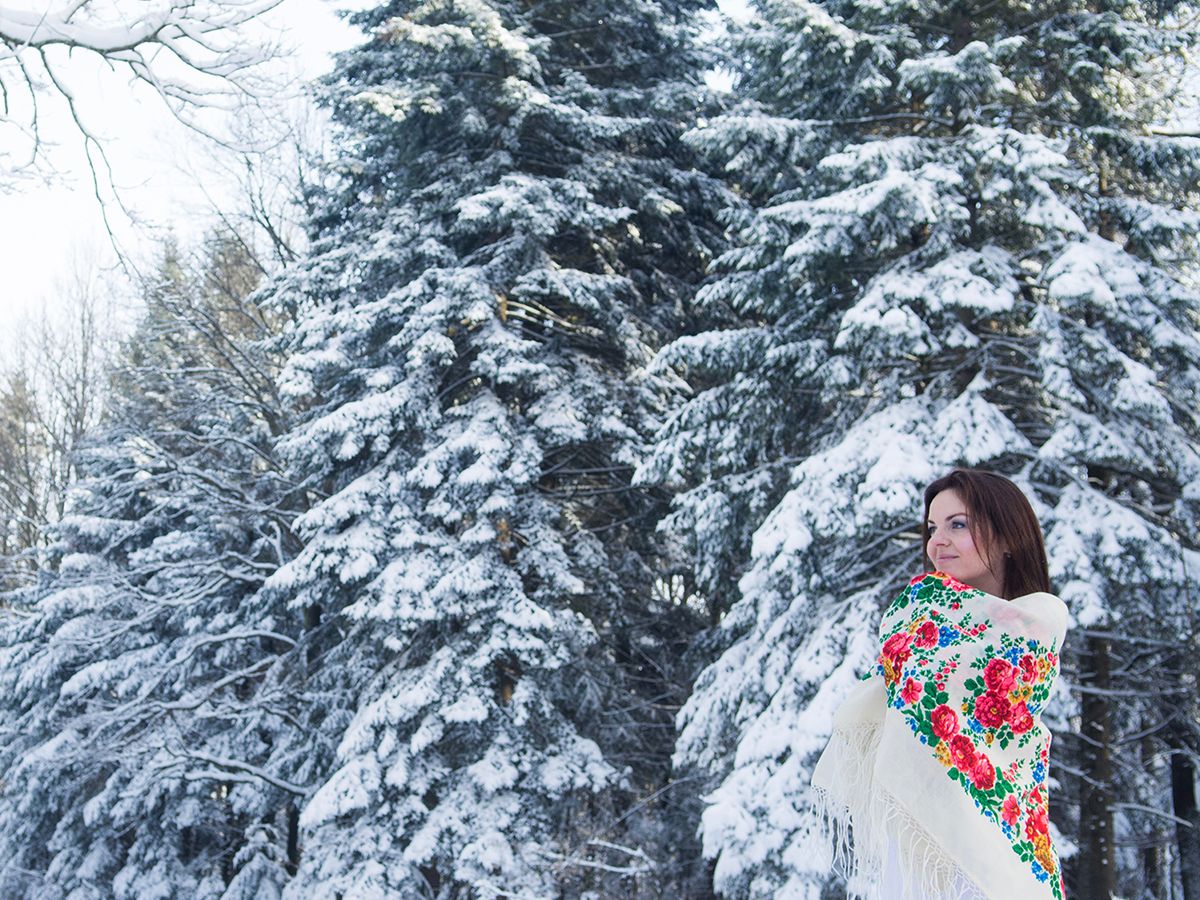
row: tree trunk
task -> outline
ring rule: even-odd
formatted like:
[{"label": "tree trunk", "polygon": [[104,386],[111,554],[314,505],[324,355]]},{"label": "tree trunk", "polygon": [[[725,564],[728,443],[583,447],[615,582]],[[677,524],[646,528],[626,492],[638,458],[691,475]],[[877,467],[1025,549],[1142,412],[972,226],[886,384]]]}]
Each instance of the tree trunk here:
[{"label": "tree trunk", "polygon": [[300,861],[299,830],[299,810],[295,802],[291,800],[286,807],[285,815],[287,830],[286,844],[287,860],[285,869],[289,875],[294,876],[298,870]]},{"label": "tree trunk", "polygon": [[1197,808],[1194,762],[1177,725],[1171,735],[1171,741],[1174,746],[1170,766],[1173,813],[1179,819],[1186,821],[1187,825],[1177,823],[1175,827],[1176,842],[1179,854],[1181,878],[1184,900],[1200,900],[1200,812]]},{"label": "tree trunk", "polygon": [[[1169,868],[1170,856],[1167,850],[1169,843],[1169,837],[1157,824],[1147,839],[1147,845],[1142,848],[1142,865],[1146,896],[1154,898],[1164,898],[1170,896],[1169,889],[1171,874]],[[1146,733],[1140,742],[1140,762],[1142,771],[1161,773],[1161,765],[1154,761],[1159,758],[1161,745],[1157,743],[1151,732],[1149,716],[1142,716],[1141,727]]]},{"label": "tree trunk", "polygon": [[1108,640],[1089,635],[1081,663],[1080,682],[1085,691],[1082,696],[1082,770],[1080,806],[1080,830],[1081,846],[1077,865],[1079,896],[1094,900],[1110,899],[1115,891],[1114,830],[1110,804],[1112,770],[1111,753],[1111,727],[1109,698],[1104,692],[1110,688],[1110,662]]}]

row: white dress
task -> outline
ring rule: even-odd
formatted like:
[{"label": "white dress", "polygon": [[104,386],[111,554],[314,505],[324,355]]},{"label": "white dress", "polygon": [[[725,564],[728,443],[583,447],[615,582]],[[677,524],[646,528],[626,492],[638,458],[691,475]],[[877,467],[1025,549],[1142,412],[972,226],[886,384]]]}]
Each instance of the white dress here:
[{"label": "white dress", "polygon": [[899,859],[898,846],[894,839],[888,839],[884,863],[878,890],[878,900],[960,900],[977,897],[978,893],[964,883],[961,877],[955,879],[943,893],[930,893],[916,885],[905,886],[903,874]]}]

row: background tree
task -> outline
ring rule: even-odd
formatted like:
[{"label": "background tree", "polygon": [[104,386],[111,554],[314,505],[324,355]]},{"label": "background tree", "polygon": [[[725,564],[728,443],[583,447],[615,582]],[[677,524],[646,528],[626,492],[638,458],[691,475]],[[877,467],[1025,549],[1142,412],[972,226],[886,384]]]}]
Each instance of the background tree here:
[{"label": "background tree", "polygon": [[3,513],[2,545],[9,579],[17,578],[22,570],[28,571],[32,564],[27,552],[39,546],[41,530],[48,518],[48,504],[45,490],[47,453],[46,437],[41,427],[44,419],[41,406],[26,373],[17,370],[8,375],[0,400],[0,474],[0,503]]},{"label": "background tree", "polygon": [[355,17],[370,39],[339,58],[328,95],[340,126],[339,183],[318,198],[311,254],[275,285],[275,297],[295,317],[282,384],[295,404],[297,424],[281,445],[297,478],[308,477],[314,505],[297,523],[304,549],[268,583],[304,612],[317,651],[308,682],[329,711],[315,731],[323,782],[303,811],[301,867],[289,895],[331,898],[350,890],[413,896],[615,893],[696,895],[691,832],[666,816],[673,710],[686,689],[675,661],[691,615],[657,589],[659,550],[651,536],[660,498],[629,483],[633,465],[659,411],[657,386],[637,374],[656,346],[672,334],[719,236],[711,221],[723,190],[698,172],[677,136],[708,101],[701,80],[707,59],[694,45],[701,2],[527,3],[437,0],[385,3]]},{"label": "background tree", "polygon": [[39,315],[18,322],[9,336],[6,362],[0,381],[0,537],[7,590],[26,586],[41,564],[39,556],[45,544],[44,528],[62,517],[69,487],[76,478],[75,453],[86,432],[97,423],[102,405],[105,367],[109,364],[118,331],[113,304],[113,282],[92,259],[80,253],[60,283],[53,313],[44,308]]},{"label": "background tree", "polygon": [[[1122,2],[1030,8],[1021,4],[801,2],[756,3],[758,17],[732,35],[729,58],[742,106],[694,131],[692,144],[731,173],[746,204],[728,212],[740,245],[719,258],[699,300],[729,324],[667,346],[656,365],[686,375],[694,392],[668,424],[638,477],[680,489],[669,525],[694,547],[696,582],[720,626],[708,643],[716,655],[681,715],[678,765],[713,779],[702,831],[719,890],[733,896],[817,896],[829,881],[808,808],[808,774],[826,739],[832,712],[870,656],[877,612],[919,565],[918,513],[922,485],[957,463],[1009,473],[1029,492],[1047,529],[1053,581],[1075,615],[1069,663],[1079,693],[1060,701],[1071,737],[1055,745],[1061,783],[1053,814],[1079,855],[1068,880],[1087,897],[1132,892],[1144,875],[1142,847],[1116,848],[1170,809],[1165,783],[1112,761],[1147,728],[1165,734],[1137,675],[1147,660],[1135,643],[1186,612],[1196,563],[1196,454],[1197,298],[1190,286],[1198,146],[1154,131],[1167,116],[1167,91],[1193,38],[1183,4],[1166,9]],[[1161,669],[1155,690],[1174,694],[1183,684]]]},{"label": "background tree", "polygon": [[197,897],[255,898],[277,893],[294,864],[295,797],[303,794],[305,736],[287,737],[301,728],[303,659],[298,626],[259,589],[295,548],[290,533],[292,487],[283,477],[270,445],[286,425],[273,384],[273,356],[262,340],[279,327],[246,297],[260,276],[235,242],[215,237],[197,268],[169,249],[145,298],[145,312],[110,376],[104,419],[77,460],[79,474],[62,519],[51,531],[50,562],[32,587],[16,595],[4,625],[2,743],[7,789],[0,804],[0,840],[7,863],[0,877],[3,893],[14,896],[60,896],[76,892],[141,898],[163,891]]}]

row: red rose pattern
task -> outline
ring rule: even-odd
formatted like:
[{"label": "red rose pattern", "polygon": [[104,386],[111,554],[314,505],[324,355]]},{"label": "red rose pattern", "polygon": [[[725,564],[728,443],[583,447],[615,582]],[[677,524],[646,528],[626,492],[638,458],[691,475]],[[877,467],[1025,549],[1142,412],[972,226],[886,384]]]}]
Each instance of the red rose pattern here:
[{"label": "red rose pattern", "polygon": [[996,658],[988,662],[984,671],[984,682],[989,690],[998,693],[1005,694],[1012,690],[1015,685],[1017,675],[1017,671],[1006,659]]},{"label": "red rose pattern", "polygon": [[959,726],[957,713],[947,705],[943,704],[936,707],[931,714],[931,723],[934,734],[942,740],[947,740],[957,733]]},{"label": "red rose pattern", "polygon": [[973,712],[976,719],[986,728],[997,728],[1007,720],[1011,707],[1009,700],[1002,694],[989,691],[976,698]]},{"label": "red rose pattern", "polygon": [[1032,716],[1027,707],[1026,703],[1022,702],[1011,708],[1007,721],[1015,735],[1020,735],[1029,731],[1033,726],[1034,722]]},{"label": "red rose pattern", "polygon": [[1025,827],[1026,834],[1032,841],[1038,834],[1043,835],[1048,833],[1048,814],[1047,807],[1043,804],[1038,804],[1028,810],[1028,816]]},{"label": "red rose pattern", "polygon": [[1001,817],[1004,822],[1010,826],[1014,826],[1020,818],[1020,804],[1015,794],[1009,794],[1005,799],[1002,805],[1001,812]]},{"label": "red rose pattern", "polygon": [[969,776],[976,789],[983,791],[989,790],[994,786],[996,778],[995,766],[985,754],[978,754],[971,766]]},{"label": "red rose pattern", "polygon": [[912,655],[909,647],[911,640],[911,636],[904,632],[898,632],[887,639],[882,646],[881,656],[886,658],[897,664],[902,663]]},{"label": "red rose pattern", "polygon": [[901,696],[905,704],[911,704],[920,699],[922,692],[920,685],[912,678],[908,678],[901,692]]},{"label": "red rose pattern", "polygon": [[913,641],[914,645],[923,649],[927,649],[937,646],[939,635],[939,628],[931,621],[925,621],[918,628]]},{"label": "red rose pattern", "polygon": [[975,748],[969,737],[962,734],[957,734],[949,740],[949,753],[953,765],[961,771],[969,772],[975,761]]}]

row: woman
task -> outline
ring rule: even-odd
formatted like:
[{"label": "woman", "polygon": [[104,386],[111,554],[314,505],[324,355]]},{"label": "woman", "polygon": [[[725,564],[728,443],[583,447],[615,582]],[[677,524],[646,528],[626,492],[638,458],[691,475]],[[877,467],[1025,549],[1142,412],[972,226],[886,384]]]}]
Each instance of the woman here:
[{"label": "woman", "polygon": [[850,894],[896,900],[983,898],[998,900],[1063,900],[1060,868],[1048,832],[1048,778],[1050,734],[1040,720],[1055,677],[1067,620],[1066,607],[1050,590],[1041,529],[1027,499],[1012,482],[996,474],[959,468],[928,486],[924,498],[925,555],[931,573],[916,577],[883,614],[874,668],[838,710],[831,739],[814,771],[813,784],[821,810],[837,834],[837,861],[846,870]]}]

